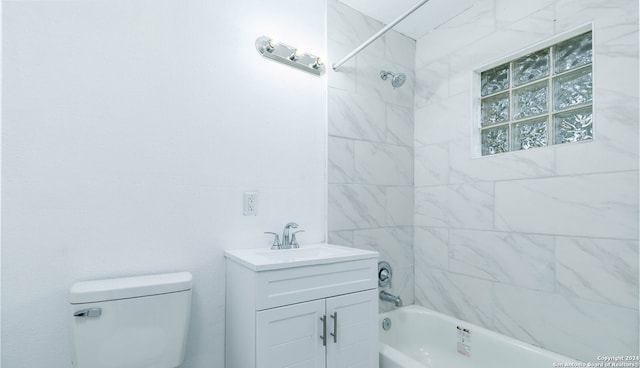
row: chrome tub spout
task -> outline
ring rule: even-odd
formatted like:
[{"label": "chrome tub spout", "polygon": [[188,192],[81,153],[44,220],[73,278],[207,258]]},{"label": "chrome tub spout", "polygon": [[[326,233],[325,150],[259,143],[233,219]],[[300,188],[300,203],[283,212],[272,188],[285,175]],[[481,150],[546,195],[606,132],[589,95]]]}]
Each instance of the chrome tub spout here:
[{"label": "chrome tub spout", "polygon": [[381,291],[379,295],[380,299],[385,301],[392,302],[397,307],[402,307],[402,299],[398,296],[396,296],[385,291]]}]

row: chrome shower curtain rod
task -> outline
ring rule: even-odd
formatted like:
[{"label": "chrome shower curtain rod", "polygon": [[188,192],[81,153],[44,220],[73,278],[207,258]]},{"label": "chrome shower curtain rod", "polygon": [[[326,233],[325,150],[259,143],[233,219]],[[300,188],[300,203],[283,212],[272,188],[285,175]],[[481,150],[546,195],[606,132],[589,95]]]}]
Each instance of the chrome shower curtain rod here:
[{"label": "chrome shower curtain rod", "polygon": [[389,24],[379,31],[357,48],[342,59],[336,63],[334,63],[332,67],[334,71],[338,71],[338,70],[342,65],[376,40],[396,25],[423,5],[430,0],[421,0],[406,12]]}]

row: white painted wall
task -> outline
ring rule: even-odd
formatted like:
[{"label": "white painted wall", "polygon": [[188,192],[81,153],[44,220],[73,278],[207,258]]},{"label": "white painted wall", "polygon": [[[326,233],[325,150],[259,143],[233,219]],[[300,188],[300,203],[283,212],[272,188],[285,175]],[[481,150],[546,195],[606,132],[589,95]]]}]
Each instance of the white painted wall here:
[{"label": "white painted wall", "polygon": [[[326,221],[326,77],[316,77],[261,58],[254,48],[255,38],[263,34],[325,57],[325,1],[302,3],[292,0],[228,2],[160,0],[4,1],[3,37],[2,236],[2,365],[10,368],[69,367],[67,290],[74,281],[182,270],[194,273],[194,292],[191,323],[185,368],[224,366],[224,248],[267,247],[270,241],[262,231],[279,231],[287,221],[296,220],[307,232],[300,235],[301,242],[325,241]],[[242,217],[242,192],[252,190],[260,191],[258,217]]]},{"label": "white painted wall", "polygon": [[[417,40],[416,61],[415,149],[415,302],[527,342],[587,362],[597,362],[597,355],[638,355],[638,144],[639,122],[638,93],[638,2],[634,0],[544,0],[479,0],[473,7]],[[473,71],[523,49],[589,23],[593,23],[594,79],[594,141],[585,143],[561,145],[482,158],[471,158]]]}]

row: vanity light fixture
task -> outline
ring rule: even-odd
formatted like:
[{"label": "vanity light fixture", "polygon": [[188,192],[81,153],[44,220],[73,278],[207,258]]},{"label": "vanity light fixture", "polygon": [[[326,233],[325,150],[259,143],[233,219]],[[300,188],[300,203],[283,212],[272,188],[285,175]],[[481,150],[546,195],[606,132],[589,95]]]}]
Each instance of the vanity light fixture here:
[{"label": "vanity light fixture", "polygon": [[278,43],[267,37],[261,36],[256,39],[255,44],[256,49],[262,56],[296,68],[318,76],[322,75],[325,70],[325,65],[319,57],[305,52],[302,52],[295,48],[282,43]]}]

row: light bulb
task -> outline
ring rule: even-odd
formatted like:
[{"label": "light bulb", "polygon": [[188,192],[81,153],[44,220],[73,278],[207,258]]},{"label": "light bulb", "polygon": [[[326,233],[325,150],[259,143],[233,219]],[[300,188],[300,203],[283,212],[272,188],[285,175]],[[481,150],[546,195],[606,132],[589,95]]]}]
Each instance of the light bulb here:
[{"label": "light bulb", "polygon": [[299,59],[303,54],[304,56],[304,52],[297,49],[295,49],[291,55],[290,54],[289,58],[291,61],[295,61]]},{"label": "light bulb", "polygon": [[273,52],[273,51],[277,45],[277,44],[274,40],[270,39],[269,39],[265,46],[265,51],[269,52],[269,53]]},{"label": "light bulb", "polygon": [[311,66],[312,68],[317,69],[318,69],[323,66],[324,63],[320,57],[319,56]]}]

